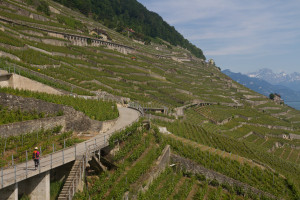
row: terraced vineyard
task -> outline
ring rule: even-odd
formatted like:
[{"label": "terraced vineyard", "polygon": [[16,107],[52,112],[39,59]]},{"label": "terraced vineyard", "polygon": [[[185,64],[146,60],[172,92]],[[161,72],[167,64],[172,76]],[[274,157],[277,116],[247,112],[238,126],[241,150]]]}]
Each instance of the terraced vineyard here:
[{"label": "terraced vineyard", "polygon": [[[90,176],[89,179],[90,184],[89,189],[81,193],[78,193],[75,199],[89,199],[89,195],[94,199],[121,199],[125,192],[129,190],[130,188],[135,186],[135,183],[139,183],[139,179],[149,171],[154,162],[158,157],[162,151],[164,145],[159,146],[153,145],[155,141],[153,136],[150,134],[145,134],[143,130],[141,131],[137,130],[138,126],[135,125],[135,127],[127,130],[121,134],[117,137],[111,138],[109,143],[111,143],[117,139],[121,141],[126,141],[125,144],[120,145],[124,147],[119,151],[111,158],[115,163],[117,165],[117,169],[100,174],[100,176]],[[132,133],[129,136],[128,133]]]},{"label": "terraced vineyard", "polygon": [[59,116],[63,115],[63,111],[58,112],[55,114],[49,115],[51,114],[46,114],[42,112],[39,113],[38,111],[34,110],[30,112],[26,111],[22,111],[21,109],[13,110],[10,109],[6,107],[4,107],[0,105],[0,125],[5,124],[23,121],[30,120],[45,118],[46,117]]},{"label": "terraced vineyard", "polygon": [[[162,135],[154,130],[148,131],[139,128],[139,123],[117,135],[109,141],[114,147],[115,143],[111,141],[119,140],[120,150],[114,155],[108,155],[107,158],[116,164],[116,168],[102,172],[99,176],[92,173],[88,176],[88,187],[82,192],[76,194],[75,199],[115,199],[120,199],[125,197],[130,199],[134,198],[141,199],[203,199],[204,195],[208,199],[230,199],[235,198],[240,199],[249,198],[254,199],[259,197],[259,196],[238,186],[221,183],[215,180],[206,179],[202,174],[193,174],[182,170],[176,167],[174,168],[167,167],[150,185],[143,193],[140,188],[148,184],[147,181],[152,170],[155,169],[156,161],[163,149],[167,144],[171,145],[174,152],[188,157],[200,163],[204,166],[219,171],[229,176],[236,176],[235,179],[240,180],[251,185],[255,185],[259,184],[258,188],[266,192],[280,196],[293,196],[292,192],[287,186],[283,178],[267,170],[262,170],[256,167],[251,167],[247,164],[240,164],[236,161],[231,161],[227,158],[224,158],[219,155],[208,154],[188,145],[186,146],[178,141]],[[253,175],[247,178],[243,176],[237,177],[239,173],[234,173],[234,171],[246,172],[247,171]],[[277,193],[278,190],[285,191],[281,194]],[[189,154],[192,150],[194,153],[187,156],[185,153]]]},{"label": "terraced vineyard", "polygon": [[74,108],[74,109],[82,112],[88,116],[92,119],[95,119],[101,121],[114,119],[118,117],[118,112],[116,104],[114,102],[110,102],[94,99],[75,98],[71,96],[65,96],[53,95],[45,93],[32,92],[27,90],[21,90],[8,88],[4,87],[6,88],[0,88],[0,92],[26,97],[31,97],[49,102],[59,104],[70,106]]},{"label": "terraced vineyard", "polygon": [[7,138],[0,137],[0,152],[1,156],[0,163],[0,167],[5,167],[12,166],[15,164],[23,162],[31,159],[31,154],[35,148],[33,147],[38,147],[40,152],[44,155],[60,150],[64,148],[72,146],[77,143],[83,142],[85,139],[84,137],[80,137],[73,135],[72,131],[66,132],[61,132],[62,127],[59,126],[52,129],[38,131],[24,134],[20,136],[11,136]]},{"label": "terraced vineyard", "polygon": [[189,174],[184,174],[181,172],[176,172],[169,168],[155,180],[147,192],[139,194],[138,199],[190,199],[197,200],[206,198],[211,200],[214,199],[246,199],[241,195],[237,195],[233,189],[228,191],[225,185],[221,186],[215,186],[209,185],[209,182],[204,180],[200,177],[192,176]]},{"label": "terraced vineyard", "polygon": [[247,162],[241,162],[233,159],[236,155],[224,156],[224,152],[220,154],[212,153],[209,151],[203,151],[203,148],[198,147],[190,144],[177,138],[172,137],[168,136],[163,136],[164,140],[171,145],[173,150],[180,155],[195,161],[208,169],[212,169],[225,175],[233,178],[247,184],[279,197],[285,197],[289,196],[290,198],[295,197],[298,195],[294,190],[289,188],[289,180],[287,180],[278,175],[278,174],[264,168],[258,167],[254,165],[250,166]]},{"label": "terraced vineyard", "polygon": [[[82,193],[76,194],[78,199],[121,199],[129,190],[129,196],[144,199],[260,199],[255,196],[244,196],[239,188],[232,188],[203,179],[201,175],[192,175],[184,171],[167,168],[161,175],[157,177],[145,192],[141,193],[138,188],[145,186],[145,180],[165,146],[171,144],[172,152],[196,162],[200,165],[280,198],[295,199],[299,198],[300,182],[300,112],[288,106],[277,104],[271,100],[248,89],[221,73],[218,65],[195,57],[183,47],[170,45],[158,38],[152,38],[151,44],[147,45],[117,32],[86,16],[50,0],[46,2],[50,13],[41,12],[31,1],[11,0],[1,0],[0,5],[0,74],[16,73],[59,90],[63,95],[53,95],[6,88],[1,88],[0,92],[34,98],[54,103],[70,106],[93,119],[101,121],[115,119],[118,115],[116,103],[126,106],[130,102],[136,102],[147,108],[167,109],[169,113],[162,113],[158,110],[149,112],[148,119],[153,124],[167,129],[172,135],[161,135],[153,130],[147,131],[136,126],[112,137],[121,141],[120,149],[114,156],[108,157],[118,168],[98,174],[89,173],[88,186]],[[27,115],[23,110],[6,112],[4,108],[1,122],[6,123],[38,118],[37,113]],[[55,141],[60,149],[62,140],[57,134],[49,138],[47,130],[43,137],[44,141],[28,140],[25,146],[41,145],[45,152],[50,151],[49,143]],[[93,29],[102,29],[111,39],[100,39],[90,34]],[[10,152],[20,147],[20,138],[12,138],[7,144]],[[9,155],[4,154],[1,167],[10,163]],[[1,152],[5,145],[4,139],[0,138]],[[23,161],[24,157],[16,155],[18,161]],[[13,116],[14,120],[9,120],[8,116]]]}]

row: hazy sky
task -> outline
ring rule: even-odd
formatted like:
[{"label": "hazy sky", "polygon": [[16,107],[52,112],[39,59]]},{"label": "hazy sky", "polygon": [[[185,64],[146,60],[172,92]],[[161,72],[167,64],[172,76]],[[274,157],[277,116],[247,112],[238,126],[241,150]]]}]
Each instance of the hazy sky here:
[{"label": "hazy sky", "polygon": [[218,66],[222,69],[230,69],[235,72],[252,72],[262,68],[269,68],[276,72],[282,71],[289,72],[300,71],[300,0],[273,1],[269,0],[254,0],[250,1],[232,0],[137,0],[150,10],[156,12],[160,15],[171,25],[195,45],[202,49],[207,59],[213,58]]}]

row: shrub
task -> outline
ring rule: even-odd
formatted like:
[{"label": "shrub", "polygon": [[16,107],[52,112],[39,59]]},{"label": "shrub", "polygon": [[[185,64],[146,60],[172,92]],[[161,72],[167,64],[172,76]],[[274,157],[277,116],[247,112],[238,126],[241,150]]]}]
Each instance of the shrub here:
[{"label": "shrub", "polygon": [[46,1],[40,1],[38,7],[37,6],[37,11],[38,11],[42,12],[48,16],[50,16],[50,12],[49,5]]},{"label": "shrub", "polygon": [[219,182],[215,179],[212,180],[212,182],[211,180],[209,184],[212,186],[216,186],[214,187],[219,186]]}]

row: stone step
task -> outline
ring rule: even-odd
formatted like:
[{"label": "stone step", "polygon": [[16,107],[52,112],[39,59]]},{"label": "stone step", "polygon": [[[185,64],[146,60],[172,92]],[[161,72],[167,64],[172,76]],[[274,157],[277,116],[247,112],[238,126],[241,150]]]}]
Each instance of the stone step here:
[{"label": "stone step", "polygon": [[75,181],[76,178],[78,178],[78,170],[80,170],[80,167],[81,161],[76,160],[73,165],[71,170],[68,176],[62,189],[62,190],[59,195],[58,200],[68,199],[69,198],[68,193],[69,195],[69,191],[72,191],[73,181],[74,183],[75,190],[76,186],[75,184],[79,181]]}]

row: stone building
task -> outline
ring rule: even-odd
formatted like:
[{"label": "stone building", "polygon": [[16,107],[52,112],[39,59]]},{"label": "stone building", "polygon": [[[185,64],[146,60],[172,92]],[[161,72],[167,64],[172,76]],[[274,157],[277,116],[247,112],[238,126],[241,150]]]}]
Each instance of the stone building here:
[{"label": "stone building", "polygon": [[284,102],[282,98],[281,99],[281,95],[275,93],[274,96],[273,100],[274,100],[275,103],[279,104],[283,104]]},{"label": "stone building", "polygon": [[107,33],[107,32],[101,29],[95,29],[91,30],[89,34],[95,36],[100,39],[103,39],[104,41],[111,40],[111,39]]}]

